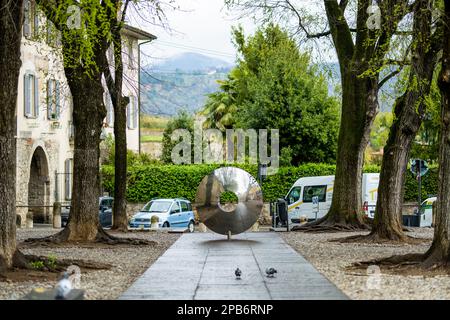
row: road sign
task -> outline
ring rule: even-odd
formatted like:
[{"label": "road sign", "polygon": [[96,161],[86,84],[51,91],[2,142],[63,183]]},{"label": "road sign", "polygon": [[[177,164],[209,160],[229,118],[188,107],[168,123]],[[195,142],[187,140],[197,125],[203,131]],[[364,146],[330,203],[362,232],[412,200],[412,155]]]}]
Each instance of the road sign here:
[{"label": "road sign", "polygon": [[419,159],[415,159],[411,160],[411,171],[414,176],[418,181],[418,207],[420,208],[422,200],[422,194],[421,196],[422,186],[421,188],[422,182],[422,177],[426,175],[427,174],[429,170],[427,162],[423,160]]},{"label": "road sign", "polygon": [[314,196],[313,198],[312,196],[312,202],[314,205],[318,205],[319,203],[319,197],[318,196]]},{"label": "road sign", "polygon": [[425,176],[428,173],[429,169],[427,162],[423,160],[419,159],[415,159],[411,160],[411,172],[416,178]]}]

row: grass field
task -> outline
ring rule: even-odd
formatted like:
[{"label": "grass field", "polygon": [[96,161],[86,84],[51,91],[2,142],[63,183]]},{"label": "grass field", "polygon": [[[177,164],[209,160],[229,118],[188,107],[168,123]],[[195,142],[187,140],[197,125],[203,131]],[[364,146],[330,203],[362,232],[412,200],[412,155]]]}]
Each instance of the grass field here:
[{"label": "grass field", "polygon": [[167,125],[170,120],[170,118],[166,117],[152,116],[148,115],[145,115],[141,116],[141,128],[146,129],[153,131],[158,131],[163,132],[165,129]]},{"label": "grass field", "polygon": [[163,138],[163,136],[161,135],[144,135],[142,136],[141,137],[141,141],[142,143],[157,142],[162,142]]}]

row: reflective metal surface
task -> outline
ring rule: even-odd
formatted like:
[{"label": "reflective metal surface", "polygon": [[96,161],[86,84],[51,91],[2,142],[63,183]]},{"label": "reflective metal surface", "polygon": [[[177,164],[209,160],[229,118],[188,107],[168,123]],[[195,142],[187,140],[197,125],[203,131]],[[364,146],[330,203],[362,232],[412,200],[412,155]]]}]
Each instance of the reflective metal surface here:
[{"label": "reflective metal surface", "polygon": [[[263,207],[263,197],[261,188],[255,179],[248,173],[242,169],[231,167],[224,167],[216,170],[204,178],[200,184],[197,191],[196,200],[197,208],[200,220],[210,229],[218,234],[228,235],[229,231],[233,235],[243,233],[252,227],[258,219]],[[237,205],[220,205],[220,197],[222,193],[227,191],[234,192],[238,199]]]}]

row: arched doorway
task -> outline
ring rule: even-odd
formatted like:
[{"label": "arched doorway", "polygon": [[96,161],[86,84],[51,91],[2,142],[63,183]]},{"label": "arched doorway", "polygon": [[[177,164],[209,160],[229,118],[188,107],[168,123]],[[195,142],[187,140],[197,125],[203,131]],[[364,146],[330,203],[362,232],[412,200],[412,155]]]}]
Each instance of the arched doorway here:
[{"label": "arched doorway", "polygon": [[33,218],[33,223],[49,223],[50,217],[49,218],[50,212],[49,207],[50,184],[48,164],[47,158],[44,150],[39,146],[35,151],[32,158],[30,166],[30,177],[28,187],[28,196],[29,214],[32,214]]}]

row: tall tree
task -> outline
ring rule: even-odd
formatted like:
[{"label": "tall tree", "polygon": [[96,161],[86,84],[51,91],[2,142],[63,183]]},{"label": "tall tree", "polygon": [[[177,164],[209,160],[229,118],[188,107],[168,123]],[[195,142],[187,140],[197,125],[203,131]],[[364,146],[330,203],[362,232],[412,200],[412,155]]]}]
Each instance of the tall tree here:
[{"label": "tall tree", "polygon": [[[328,96],[328,86],[323,76],[311,62],[309,54],[300,51],[296,43],[285,30],[276,25],[271,24],[257,30],[254,35],[246,37],[242,28],[234,29],[234,41],[237,47],[240,59],[227,80],[222,82],[221,91],[217,94],[211,96],[209,101],[219,98],[217,105],[219,110],[225,109],[228,114],[221,117],[218,125],[223,124],[224,120],[234,120],[230,124],[238,128],[251,129],[270,129],[275,128],[280,130],[280,145],[281,149],[291,148],[293,165],[306,162],[334,162],[336,155],[337,139],[339,124],[339,102],[333,97]],[[224,94],[227,98],[228,108],[221,108]]]},{"label": "tall tree", "polygon": [[444,265],[448,266],[450,263],[450,37],[447,36],[450,34],[450,0],[445,0],[445,9],[443,17],[443,21],[444,31],[442,32],[443,52],[441,73],[439,79],[439,85],[441,92],[442,99],[441,114],[441,128],[439,158],[439,186],[438,197],[436,205],[436,224],[433,243],[430,249],[425,255],[424,265],[428,267],[432,267],[436,265]]},{"label": "tall tree", "polygon": [[[224,0],[229,5],[242,7],[253,10],[261,10],[272,19],[276,16],[277,12],[285,16],[287,12],[296,19],[298,26],[298,32],[305,34],[307,38],[330,36],[338,59],[341,73],[342,97],[342,106],[341,121],[338,142],[336,173],[331,209],[326,216],[313,223],[299,228],[301,230],[307,229],[330,230],[352,230],[367,227],[362,210],[362,197],[361,190],[364,159],[364,152],[368,143],[372,124],[378,110],[378,90],[385,83],[385,79],[380,81],[380,71],[385,63],[385,58],[389,50],[392,37],[397,30],[399,22],[409,10],[407,1],[395,0],[382,0],[377,2],[379,13],[372,14],[372,0],[356,0],[356,11],[351,13],[347,11],[349,0],[324,0],[324,6],[328,30],[314,34],[309,32],[305,23],[306,17],[302,15],[301,8],[291,0],[277,1]],[[373,27],[369,23],[375,17]],[[353,17],[354,21],[348,21]]]},{"label": "tall tree", "polygon": [[114,239],[106,234],[100,226],[98,216],[98,199],[100,187],[99,168],[99,147],[103,121],[106,116],[106,110],[103,99],[102,72],[101,66],[105,65],[105,55],[110,39],[111,22],[116,19],[120,7],[117,2],[106,0],[99,1],[89,0],[38,0],[38,4],[46,16],[62,34],[62,51],[65,73],[73,100],[73,121],[75,128],[75,139],[73,185],[73,194],[68,225],[63,231],[53,237],[54,241],[88,241],[103,240],[110,241]]},{"label": "tall tree", "polygon": [[12,267],[19,254],[16,250],[16,130],[16,111],[18,91],[18,85],[20,70],[22,64],[20,51],[22,35],[23,13],[23,0],[0,0],[0,120],[0,173],[0,217],[0,271]]},{"label": "tall tree", "polygon": [[[111,228],[125,233],[128,229],[128,219],[126,209],[127,164],[127,133],[126,135],[127,119],[126,108],[131,99],[123,96],[123,88],[124,72],[122,46],[122,37],[121,33],[124,23],[127,10],[130,0],[126,0],[124,4],[122,12],[116,18],[111,21],[112,46],[114,61],[110,61],[103,66],[106,82],[111,99],[114,111],[114,116],[115,162],[113,218],[113,225]],[[111,64],[115,72],[112,73],[110,68]],[[106,55],[103,60],[108,62]]]},{"label": "tall tree", "polygon": [[433,242],[429,250],[424,254],[411,254],[400,256],[395,256],[379,260],[364,262],[369,265],[375,264],[404,265],[416,265],[428,269],[433,269],[441,267],[448,267],[450,264],[450,38],[447,36],[450,31],[450,0],[444,0],[445,9],[441,18],[442,30],[440,34],[443,51],[442,56],[442,64],[438,82],[441,93],[442,100],[441,109],[441,132],[440,136],[438,193],[435,210],[436,217]]},{"label": "tall tree", "polygon": [[402,213],[405,179],[410,152],[412,144],[418,133],[425,115],[428,95],[429,95],[434,71],[437,64],[441,43],[441,27],[436,28],[436,31],[432,32],[432,9],[433,1],[427,0],[416,0],[414,4],[413,14],[414,18],[412,30],[413,38],[411,46],[409,77],[405,93],[397,99],[394,108],[394,120],[384,152],[380,176],[380,182],[375,217],[372,231],[368,238],[378,241],[388,240],[407,241],[407,236],[403,233]]},{"label": "tall tree", "polygon": [[172,154],[174,148],[180,141],[172,141],[172,135],[176,130],[181,129],[187,130],[191,136],[191,143],[190,147],[191,151],[191,159],[190,163],[194,163],[194,145],[193,141],[194,133],[194,117],[189,114],[185,111],[179,111],[176,117],[171,120],[167,125],[164,131],[163,136],[163,147],[161,159],[164,162],[169,164],[173,163]]},{"label": "tall tree", "polygon": [[203,124],[205,128],[215,128],[224,131],[233,128],[236,122],[236,114],[237,108],[234,96],[230,94],[230,90],[233,90],[234,76],[233,74],[236,73],[236,68],[230,72],[227,80],[223,81],[223,80],[218,81],[221,91],[215,92],[209,95],[206,103],[200,114],[206,117],[204,124]]}]

